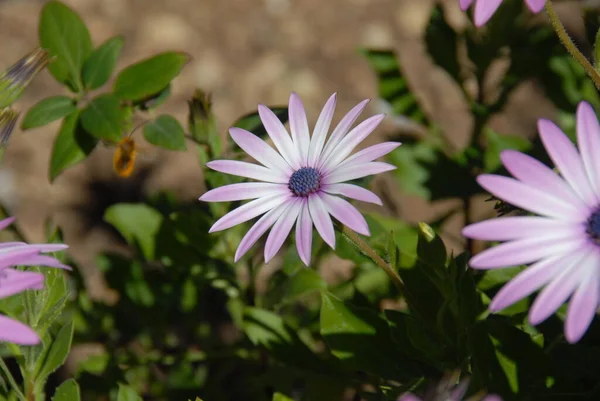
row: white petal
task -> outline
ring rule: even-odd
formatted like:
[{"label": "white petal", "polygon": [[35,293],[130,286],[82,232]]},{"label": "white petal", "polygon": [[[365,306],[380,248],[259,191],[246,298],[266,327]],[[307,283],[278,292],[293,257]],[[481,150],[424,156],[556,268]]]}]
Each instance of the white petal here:
[{"label": "white petal", "polygon": [[300,162],[301,166],[308,166],[308,154],[310,143],[310,137],[307,119],[305,109],[299,96],[293,91],[290,96],[288,109],[290,128],[292,136],[292,140],[294,143],[300,156]]},{"label": "white petal", "polygon": [[309,149],[308,164],[309,167],[315,167],[320,157],[334,113],[336,105],[336,94],[334,93],[328,100],[322,110],[314,129]]},{"label": "white petal", "polygon": [[325,192],[335,195],[342,195],[349,198],[365,202],[372,203],[382,206],[384,204],[381,200],[377,195],[370,191],[359,186],[345,183],[338,183],[336,184],[326,184],[322,185],[321,189]]},{"label": "white petal", "polygon": [[339,221],[354,231],[365,236],[370,236],[370,233],[368,225],[366,221],[360,212],[348,202],[341,198],[323,193],[319,195],[323,201],[329,213]]},{"label": "white petal", "polygon": [[276,222],[270,232],[265,245],[264,253],[265,263],[268,263],[275,255],[278,252],[288,236],[299,214],[302,207],[301,199],[295,198],[290,204],[290,205],[283,214]]},{"label": "white petal", "polygon": [[301,259],[305,264],[307,266],[309,266],[311,258],[312,242],[312,229],[313,225],[310,213],[307,199],[302,199],[302,208],[296,224],[296,244],[299,255]]},{"label": "white petal", "polygon": [[249,182],[247,183],[239,183],[227,185],[217,188],[211,190],[202,195],[199,199],[200,201],[209,202],[220,202],[244,200],[259,198],[271,195],[282,195],[290,191],[286,184],[280,184],[257,182]]},{"label": "white petal", "polygon": [[280,217],[288,207],[288,203],[284,203],[272,209],[261,217],[249,230],[242,239],[236,251],[234,261],[237,262],[262,236]]},{"label": "white petal", "polygon": [[299,155],[293,142],[284,126],[276,115],[267,107],[265,105],[259,104],[258,109],[259,115],[268,134],[282,156],[295,171],[301,167]]},{"label": "white petal", "polygon": [[253,179],[263,181],[277,183],[287,184],[289,180],[285,174],[279,171],[269,169],[259,165],[240,161],[228,160],[216,160],[207,163],[206,166],[216,171],[224,173]]},{"label": "white petal", "polygon": [[326,243],[330,245],[335,250],[335,236],[333,224],[330,216],[325,205],[317,193],[308,197],[308,204],[311,217],[317,231]]}]

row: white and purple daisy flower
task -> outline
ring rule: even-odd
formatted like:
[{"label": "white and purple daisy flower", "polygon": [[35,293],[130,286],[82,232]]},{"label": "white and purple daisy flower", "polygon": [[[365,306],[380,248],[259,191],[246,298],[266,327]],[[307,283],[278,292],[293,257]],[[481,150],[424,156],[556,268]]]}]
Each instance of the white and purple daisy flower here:
[{"label": "white and purple daisy flower", "polygon": [[[475,1],[474,19],[475,25],[479,27],[487,23],[499,7],[503,0],[460,0],[460,8],[465,12]],[[544,8],[545,0],[525,0],[526,3],[530,10],[535,13],[539,13]]]},{"label": "white and purple daisy flower", "polygon": [[[67,249],[67,245],[59,244],[28,244],[21,242],[6,242],[0,244],[0,299],[14,295],[29,289],[43,289],[44,277],[42,273],[12,269],[13,266],[22,266],[26,265],[41,266],[70,269],[55,258],[42,253],[61,251]],[[39,343],[39,338],[34,330],[22,323],[6,316],[0,315],[0,341],[13,343],[21,345],[34,345]],[[0,230],[4,229],[14,222],[14,218],[8,218],[0,221]]]},{"label": "white and purple daisy flower", "polygon": [[291,136],[275,114],[263,104],[258,106],[259,115],[269,136],[275,145],[276,150],[254,134],[239,128],[229,128],[230,135],[236,144],[262,165],[239,161],[219,160],[207,163],[208,167],[217,171],[261,181],[228,185],[208,191],[199,199],[208,202],[218,202],[254,199],[225,215],[211,227],[210,232],[220,231],[263,215],[244,236],[235,254],[235,261],[239,260],[258,240],[267,230],[271,229],[266,241],[264,252],[265,262],[269,262],[282,246],[292,228],[296,223],[296,246],[301,259],[308,267],[311,257],[312,235],[313,224],[325,242],[335,249],[335,237],[334,228],[330,215],[351,229],[363,235],[370,235],[368,225],[359,211],[340,196],[381,205],[381,199],[370,191],[344,182],[395,169],[392,165],[374,160],[392,151],[401,144],[396,142],[386,142],[366,148],[350,156],[353,150],[375,129],[384,118],[382,114],[373,116],[350,129],[367,104],[367,100],[358,104],[343,117],[327,140],[327,136],[336,105],[336,93],[330,97],[321,112],[311,137],[303,104],[297,94],[292,93],[289,102],[289,117]]},{"label": "white and purple daisy flower", "polygon": [[462,231],[466,237],[491,241],[509,241],[477,254],[470,261],[470,266],[479,269],[490,269],[531,264],[499,291],[490,305],[490,311],[498,311],[542,288],[529,311],[529,322],[535,325],[545,320],[570,298],[565,325],[565,336],[570,343],[577,342],[585,333],[595,315],[599,303],[600,277],[600,126],[592,107],[583,101],[577,108],[577,139],[579,151],[562,131],[552,121],[540,120],[538,125],[541,141],[560,174],[531,157],[516,151],[504,151],[501,155],[502,163],[516,179],[495,175],[482,175],[478,177],[479,184],[496,197],[539,216],[502,217],[470,225]]}]

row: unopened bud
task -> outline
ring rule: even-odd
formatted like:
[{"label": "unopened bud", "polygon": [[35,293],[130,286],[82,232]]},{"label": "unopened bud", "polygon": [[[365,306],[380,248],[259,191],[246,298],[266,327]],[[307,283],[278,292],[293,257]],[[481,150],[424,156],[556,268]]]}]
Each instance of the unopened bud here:
[{"label": "unopened bud", "polygon": [[17,121],[19,113],[7,107],[0,110],[0,147],[5,146],[9,139],[9,138],[13,131]]},{"label": "unopened bud", "polygon": [[41,70],[46,67],[50,60],[48,53],[44,50],[38,48],[33,51],[22,58],[6,70],[0,74],[0,107],[5,107],[10,105],[16,101],[23,91],[37,74]]}]

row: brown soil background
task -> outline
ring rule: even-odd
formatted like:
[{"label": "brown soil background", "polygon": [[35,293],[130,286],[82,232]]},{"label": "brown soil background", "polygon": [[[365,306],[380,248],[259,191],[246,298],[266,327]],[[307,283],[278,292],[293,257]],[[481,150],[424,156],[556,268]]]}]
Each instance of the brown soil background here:
[{"label": "brown soil background", "polygon": [[[182,49],[194,58],[174,82],[172,97],[159,111],[171,113],[184,123],[187,112],[186,101],[197,87],[212,92],[215,110],[222,134],[236,118],[255,109],[258,102],[270,105],[286,104],[291,90],[302,96],[312,125],[325,101],[332,92],[339,92],[337,118],[363,98],[377,99],[376,76],[356,49],[364,47],[396,50],[407,76],[430,116],[439,123],[448,139],[460,148],[472,124],[465,103],[445,73],[433,65],[425,50],[422,37],[434,0],[189,0],[65,0],[87,23],[96,46],[114,35],[124,35],[125,44],[118,68],[161,51]],[[151,147],[140,159],[137,176],[127,180],[119,179],[111,170],[111,150],[97,149],[86,162],[68,170],[51,185],[46,177],[50,153],[59,122],[46,127],[13,134],[0,171],[0,199],[18,219],[18,224],[31,241],[44,241],[44,222],[51,217],[64,228],[65,240],[71,247],[71,254],[80,265],[93,296],[100,298],[107,296],[92,260],[99,251],[119,245],[94,214],[98,206],[98,191],[113,201],[134,200],[163,188],[172,188],[183,200],[195,199],[204,192],[201,170],[192,147],[185,153],[161,151]],[[37,45],[39,13],[45,1],[24,0],[0,1],[0,66],[8,66]],[[553,108],[531,84],[525,84],[514,94],[506,111],[493,122],[494,128],[505,133],[532,135],[537,117],[554,117]],[[375,191],[387,188],[396,204],[387,206],[383,213],[395,213],[412,222],[429,219],[444,210],[452,201],[432,205],[401,193],[390,176],[383,175],[375,181]],[[66,93],[45,70],[35,80],[16,105],[23,112],[44,97]],[[571,32],[581,33],[580,12],[576,3],[570,2],[559,9]],[[457,27],[467,23],[466,17],[458,8],[458,0],[442,1],[452,22]],[[386,121],[365,145],[379,141],[396,129],[391,121]],[[461,223],[459,218],[447,227],[448,232],[455,232]],[[487,203],[477,217],[482,218],[491,211]],[[344,264],[335,259],[329,266],[334,271]],[[450,239],[450,247],[461,248],[461,242]],[[379,112],[372,104],[369,113]]]}]

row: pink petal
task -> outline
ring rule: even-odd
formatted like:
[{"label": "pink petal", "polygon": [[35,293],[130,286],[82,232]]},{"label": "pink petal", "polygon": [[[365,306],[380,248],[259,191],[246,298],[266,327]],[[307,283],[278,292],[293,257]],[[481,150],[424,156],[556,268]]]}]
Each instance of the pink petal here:
[{"label": "pink petal", "polygon": [[45,251],[40,250],[41,246],[29,245],[17,246],[19,247],[5,248],[0,250],[0,269],[5,268],[11,266],[21,265],[30,258],[40,253]]},{"label": "pink petal", "polygon": [[576,238],[528,238],[507,242],[486,250],[474,256],[469,262],[470,266],[476,269],[490,269],[514,266],[531,263],[550,256],[572,252],[585,245],[588,240],[586,237]]},{"label": "pink petal", "polygon": [[370,233],[368,225],[361,213],[353,206],[348,202],[338,197],[322,193],[320,196],[330,214],[343,224],[347,226],[354,231],[366,236],[370,236]]},{"label": "pink petal", "polygon": [[299,155],[295,147],[293,142],[284,126],[275,114],[267,107],[259,103],[258,109],[259,115],[268,134],[275,145],[283,157],[294,170],[301,168]]},{"label": "pink petal", "polygon": [[415,395],[411,393],[408,393],[403,395],[397,400],[400,401],[422,401],[421,398],[420,398]]},{"label": "pink petal", "polygon": [[288,236],[299,214],[302,207],[301,199],[295,198],[280,218],[276,222],[270,232],[265,245],[264,253],[265,263],[268,263],[275,255],[278,252]]},{"label": "pink petal", "polygon": [[582,159],[585,166],[588,177],[592,187],[597,194],[600,193],[600,158],[597,157],[600,153],[600,126],[593,109],[587,102],[580,102],[577,109],[577,138]]},{"label": "pink petal", "polygon": [[550,193],[554,196],[578,208],[586,208],[585,204],[566,182],[555,172],[539,161],[523,153],[512,150],[506,150],[501,153],[501,159],[504,165],[511,174],[516,178],[526,184],[541,191]]},{"label": "pink petal", "polygon": [[291,191],[289,194],[272,196],[256,199],[237,208],[223,216],[210,228],[209,233],[221,231],[252,219],[288,201],[292,196]]},{"label": "pink petal", "polygon": [[325,205],[318,194],[314,194],[308,197],[308,205],[311,217],[317,231],[326,243],[330,245],[331,248],[335,249],[335,235],[332,221]]},{"label": "pink petal", "polygon": [[245,130],[235,127],[229,129],[230,135],[235,142],[241,148],[248,154],[256,160],[268,168],[289,176],[294,173],[289,164],[274,149],[261,139],[255,135]]},{"label": "pink petal", "polygon": [[296,224],[296,244],[299,256],[306,266],[309,266],[311,258],[312,240],[312,222],[308,204],[308,202],[305,198],[302,202],[302,208]]},{"label": "pink petal", "polygon": [[227,185],[217,188],[211,190],[202,195],[199,199],[200,201],[211,202],[217,202],[234,201],[258,198],[271,195],[282,195],[290,191],[286,185],[282,184],[255,182],[248,183],[240,183]]},{"label": "pink petal", "polygon": [[301,166],[308,166],[308,156],[310,141],[310,137],[307,119],[305,109],[299,96],[293,91],[290,96],[288,109],[290,128],[293,141],[300,156],[300,162]]},{"label": "pink petal", "polygon": [[571,141],[555,124],[548,120],[541,119],[538,123],[538,127],[541,139],[549,155],[561,174],[574,190],[584,201],[589,206],[594,207],[598,204],[598,199],[591,187],[581,158],[574,145]]},{"label": "pink petal", "polygon": [[402,144],[398,142],[385,142],[379,144],[368,147],[358,152],[342,162],[339,166],[347,166],[353,164],[360,164],[370,162],[389,153],[394,150]]},{"label": "pink petal", "polygon": [[284,173],[269,169],[259,165],[240,161],[228,160],[216,160],[207,163],[206,166],[212,169],[223,173],[230,174],[262,181],[287,184],[288,178]]},{"label": "pink petal", "polygon": [[57,268],[68,270],[73,270],[70,266],[64,264],[55,258],[49,256],[43,255],[33,255],[27,257],[20,261],[19,265],[30,266],[41,266]]},{"label": "pink petal", "polygon": [[589,211],[585,210],[579,209],[561,199],[555,197],[550,193],[546,193],[514,179],[502,176],[484,174],[477,177],[477,181],[482,187],[495,196],[513,205],[531,212],[563,220],[579,221],[583,222],[588,216]]},{"label": "pink petal", "polygon": [[560,306],[566,302],[569,297],[581,281],[581,273],[582,259],[586,259],[590,257],[590,252],[581,256],[573,254],[571,259],[564,264],[562,272],[548,285],[544,288],[536,298],[529,312],[529,322],[533,325],[537,325],[552,315]]},{"label": "pink petal", "polygon": [[24,242],[3,242],[5,243],[0,243],[0,249],[8,248],[17,246],[28,245]]},{"label": "pink petal", "polygon": [[493,241],[505,241],[519,239],[529,237],[545,237],[549,235],[555,237],[567,237],[585,234],[586,229],[585,225],[573,223],[565,220],[557,220],[549,218],[532,216],[517,216],[515,217],[503,217],[472,224],[464,228],[462,232],[463,236],[482,240]]},{"label": "pink petal", "polygon": [[584,335],[596,314],[599,302],[599,278],[598,269],[600,261],[595,258],[587,267],[583,267],[589,271],[586,272],[589,276],[581,282],[572,297],[569,304],[565,324],[565,337],[569,343],[577,343]]},{"label": "pink petal", "polygon": [[284,203],[268,212],[259,219],[249,230],[242,239],[236,251],[234,261],[237,262],[280,217],[286,209],[288,205]]},{"label": "pink petal", "polygon": [[10,217],[2,220],[0,220],[0,230],[3,230],[12,224],[17,219],[14,217]]},{"label": "pink petal", "polygon": [[493,395],[488,395],[484,397],[481,401],[503,401],[501,397],[495,394],[491,394]]},{"label": "pink petal", "polygon": [[336,106],[336,93],[334,93],[328,100],[323,108],[317,121],[313,133],[309,149],[308,166],[312,167],[316,167],[317,163],[318,162],[326,139]]},{"label": "pink petal", "polygon": [[473,2],[473,0],[460,0],[460,7],[462,11],[466,11],[468,8]]},{"label": "pink petal", "polygon": [[475,4],[474,20],[477,27],[481,26],[488,22],[488,21],[495,12],[500,5],[503,0],[477,0]]},{"label": "pink petal", "polygon": [[5,268],[0,273],[0,298],[4,298],[24,291],[28,289],[43,289],[44,275],[41,273],[26,271],[21,271],[10,268]]},{"label": "pink petal", "polygon": [[22,323],[2,315],[0,315],[0,341],[4,342],[8,342],[21,345],[37,345],[40,341],[38,334],[30,328]]},{"label": "pink petal", "polygon": [[365,202],[372,203],[382,206],[384,204],[381,200],[377,195],[370,191],[359,186],[343,183],[339,183],[337,184],[328,184],[322,185],[321,189],[325,192],[335,195],[341,195],[353,199]]},{"label": "pink petal", "polygon": [[321,183],[325,185],[329,184],[333,184],[356,179],[371,175],[373,175],[396,169],[396,166],[387,163],[379,162],[372,162],[364,164],[342,167],[333,171],[328,175],[324,176]]},{"label": "pink petal", "polygon": [[531,11],[535,13],[539,13],[544,7],[545,3],[546,0],[525,0],[526,3]]},{"label": "pink petal", "polygon": [[371,117],[362,122],[346,135],[335,148],[327,159],[322,165],[322,170],[325,174],[340,164],[354,149],[357,146],[373,132],[385,117],[382,113]]},{"label": "pink petal", "polygon": [[564,267],[565,259],[569,259],[571,255],[561,256],[544,259],[530,266],[521,272],[505,285],[500,290],[493,299],[489,307],[490,311],[495,312],[503,309],[530,295],[548,283],[562,271]]},{"label": "pink petal", "polygon": [[364,109],[369,101],[368,99],[361,102],[350,110],[342,119],[336,127],[329,138],[321,155],[320,160],[318,163],[318,167],[320,168],[349,130],[350,128]]}]

